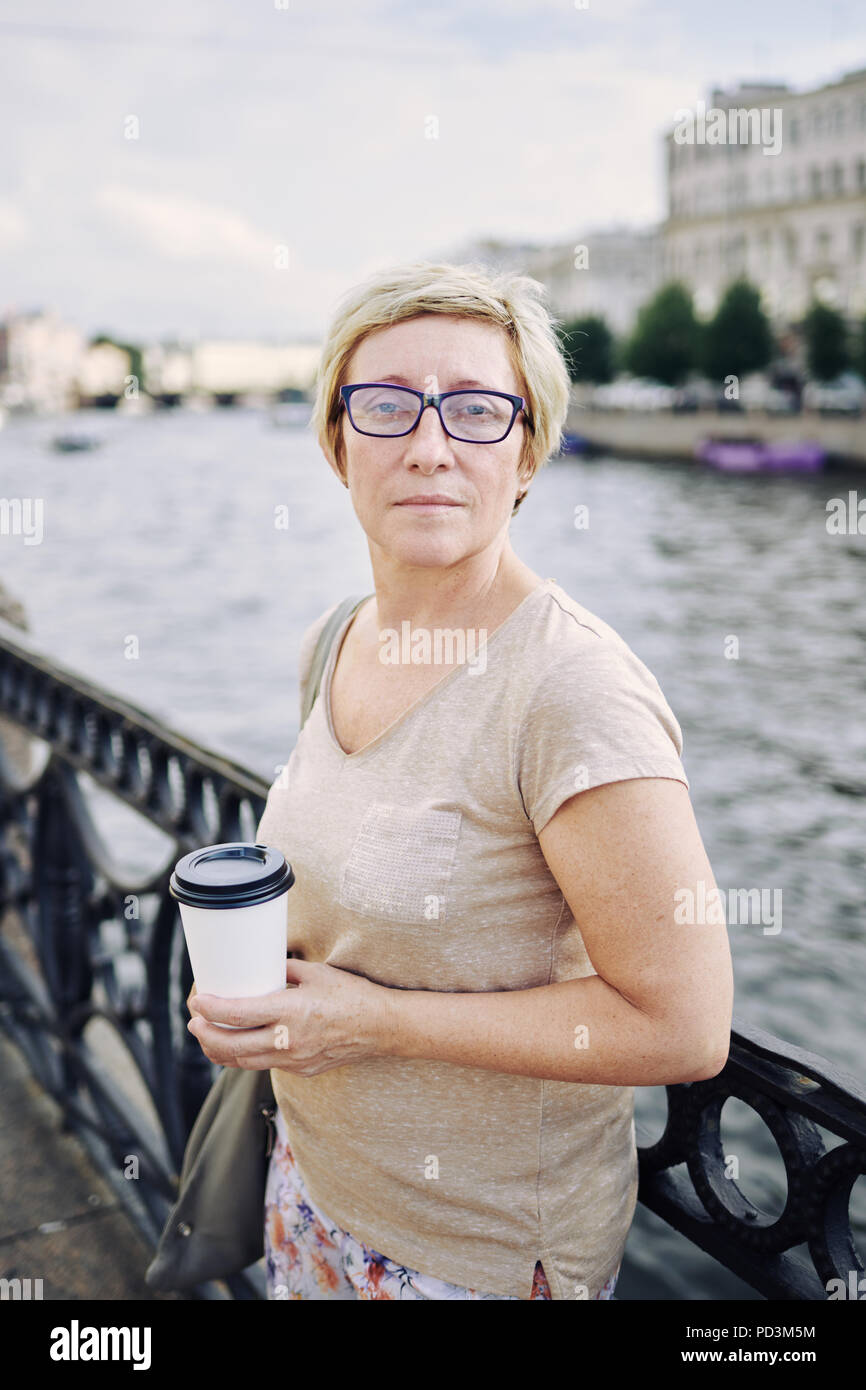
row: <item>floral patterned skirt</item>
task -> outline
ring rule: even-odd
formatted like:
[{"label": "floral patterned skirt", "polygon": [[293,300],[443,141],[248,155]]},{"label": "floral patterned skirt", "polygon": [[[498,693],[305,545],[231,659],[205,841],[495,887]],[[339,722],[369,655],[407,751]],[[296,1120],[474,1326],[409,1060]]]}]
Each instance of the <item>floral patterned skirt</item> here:
[{"label": "floral patterned skirt", "polygon": [[[268,1299],[319,1300],[328,1299],[392,1300],[396,1299],[455,1300],[481,1299],[521,1301],[514,1296],[489,1293],[455,1285],[397,1264],[350,1235],[324,1215],[310,1200],[294,1160],[281,1113],[277,1110],[277,1140],[271,1157],[266,1188],[264,1241]],[[552,1300],[551,1290],[540,1261],[536,1263],[531,1299]],[[613,1298],[619,1268],[596,1296],[600,1300]]]}]

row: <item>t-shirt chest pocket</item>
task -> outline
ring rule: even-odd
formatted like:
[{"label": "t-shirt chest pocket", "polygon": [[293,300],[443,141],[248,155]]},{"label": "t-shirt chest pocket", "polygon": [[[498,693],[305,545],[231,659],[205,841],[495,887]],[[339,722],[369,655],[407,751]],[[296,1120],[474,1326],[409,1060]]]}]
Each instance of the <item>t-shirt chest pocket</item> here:
[{"label": "t-shirt chest pocket", "polygon": [[343,907],[365,915],[410,923],[443,921],[446,914],[446,895],[456,854],[462,817],[460,812],[372,803],[366,810],[341,877],[339,901]]}]

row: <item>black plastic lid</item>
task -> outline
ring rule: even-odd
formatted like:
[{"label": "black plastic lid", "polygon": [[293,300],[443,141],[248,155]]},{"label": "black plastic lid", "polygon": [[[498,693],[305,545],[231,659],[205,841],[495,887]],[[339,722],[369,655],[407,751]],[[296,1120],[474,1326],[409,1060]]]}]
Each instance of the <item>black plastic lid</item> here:
[{"label": "black plastic lid", "polygon": [[231,842],[206,847],[192,852],[178,861],[169,881],[169,890],[177,900],[187,905],[213,909],[242,907],[266,901],[279,895],[294,883],[293,870],[280,851],[265,845],[240,842]]}]

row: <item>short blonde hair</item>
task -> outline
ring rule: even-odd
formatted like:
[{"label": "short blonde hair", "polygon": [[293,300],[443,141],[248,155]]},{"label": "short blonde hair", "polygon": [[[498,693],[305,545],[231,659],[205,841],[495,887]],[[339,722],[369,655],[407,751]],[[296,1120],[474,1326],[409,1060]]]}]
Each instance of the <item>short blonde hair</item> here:
[{"label": "short blonde hair", "polygon": [[[340,302],[326,337],[319,365],[311,426],[326,457],[334,463],[342,480],[346,482],[342,443],[340,387],[346,383],[344,375],[353,352],[369,334],[398,322],[432,312],[481,319],[502,328],[508,337],[511,358],[527,403],[520,469],[527,471],[527,483],[559,448],[570,399],[570,377],[556,332],[557,321],[545,304],[547,290],[538,280],[512,272],[493,273],[480,263],[460,264],[418,261],[381,270],[350,290]],[[516,498],[512,516],[517,512],[527,489]]]}]

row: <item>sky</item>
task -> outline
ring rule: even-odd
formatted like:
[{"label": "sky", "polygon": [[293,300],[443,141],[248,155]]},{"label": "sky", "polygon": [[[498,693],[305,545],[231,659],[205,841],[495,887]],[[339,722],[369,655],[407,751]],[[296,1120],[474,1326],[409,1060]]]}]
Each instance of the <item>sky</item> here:
[{"label": "sky", "polygon": [[262,0],[113,1],[4,0],[0,23],[0,315],[11,310],[51,309],[89,334],[103,332],[127,341],[214,336],[286,341],[320,338],[342,294],[364,276],[394,261],[450,258],[480,236],[538,244],[567,243],[595,229],[656,224],[664,215],[663,138],[677,110],[743,79],[779,80],[803,91],[866,65],[866,7],[861,0],[733,0],[711,6],[676,0],[515,0],[437,0],[435,6],[386,0]]}]

